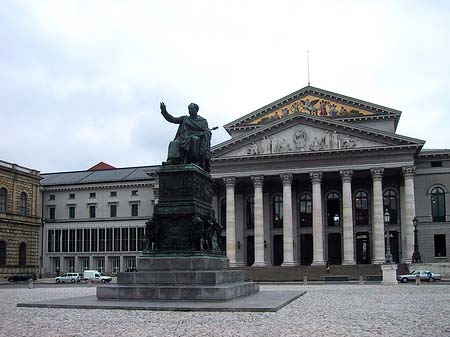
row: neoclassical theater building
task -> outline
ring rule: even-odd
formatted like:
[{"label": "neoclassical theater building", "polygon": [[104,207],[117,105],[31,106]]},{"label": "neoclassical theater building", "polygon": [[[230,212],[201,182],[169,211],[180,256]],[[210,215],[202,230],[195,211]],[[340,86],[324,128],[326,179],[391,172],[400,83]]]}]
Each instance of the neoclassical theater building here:
[{"label": "neoclassical theater building", "polygon": [[[226,249],[231,265],[260,267],[269,266],[322,265],[326,263],[347,265],[362,264],[379,264],[384,262],[387,231],[393,259],[398,262],[411,262],[414,244],[413,218],[417,216],[420,252],[423,260],[429,262],[446,262],[450,239],[450,218],[447,193],[450,188],[450,150],[423,150],[424,141],[397,134],[396,130],[401,116],[400,111],[308,86],[223,126],[232,138],[213,147],[212,176],[216,182],[216,194],[214,203],[219,219],[226,227]],[[385,213],[389,213],[389,222],[385,223]]]},{"label": "neoclassical theater building", "polygon": [[[450,220],[448,192],[450,188],[450,151],[422,149],[425,141],[397,134],[396,130],[401,116],[400,111],[308,86],[225,125],[231,139],[212,147],[211,175],[214,181],[213,205],[218,220],[224,227],[226,253],[232,266],[281,266],[339,264],[379,264],[385,261],[387,231],[393,260],[407,264],[412,258],[414,243],[413,217],[417,217],[418,243],[423,262],[447,262],[450,249]],[[134,268],[143,246],[145,221],[151,216],[159,194],[156,166],[117,168],[102,163],[84,171],[42,174],[43,208],[43,274],[90,269],[111,273]],[[389,222],[384,222],[388,212]]]}]

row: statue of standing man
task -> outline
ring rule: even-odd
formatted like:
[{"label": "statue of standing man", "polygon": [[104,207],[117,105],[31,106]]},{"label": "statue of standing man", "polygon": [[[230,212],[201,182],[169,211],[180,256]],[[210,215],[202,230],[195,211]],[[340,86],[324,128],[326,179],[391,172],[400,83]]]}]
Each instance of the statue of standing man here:
[{"label": "statue of standing man", "polygon": [[162,164],[165,165],[196,164],[208,172],[210,171],[210,147],[211,133],[206,119],[198,115],[199,106],[193,102],[188,106],[189,116],[174,117],[167,112],[165,103],[161,101],[160,105],[161,113],[167,121],[179,125],[175,138],[169,143],[168,156],[167,161]]}]

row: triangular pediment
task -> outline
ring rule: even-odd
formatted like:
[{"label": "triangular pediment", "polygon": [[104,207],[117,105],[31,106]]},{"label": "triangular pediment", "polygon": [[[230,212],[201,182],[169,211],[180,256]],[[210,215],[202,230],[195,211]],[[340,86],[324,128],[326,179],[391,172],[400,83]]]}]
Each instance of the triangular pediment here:
[{"label": "triangular pediment", "polygon": [[282,118],[293,114],[302,113],[318,116],[331,119],[344,120],[359,118],[377,118],[384,117],[395,118],[397,123],[402,112],[378,105],[327,91],[309,86],[302,89],[265,106],[232,122],[225,125],[225,129],[229,132],[240,128],[252,129],[266,125]]},{"label": "triangular pediment", "polygon": [[409,146],[420,147],[425,143],[423,141],[356,125],[346,122],[300,112],[287,115],[267,125],[249,132],[241,136],[233,138],[212,148],[213,158],[230,158],[254,156],[297,154],[301,155],[319,152],[336,152],[358,150],[367,150],[380,148]]}]

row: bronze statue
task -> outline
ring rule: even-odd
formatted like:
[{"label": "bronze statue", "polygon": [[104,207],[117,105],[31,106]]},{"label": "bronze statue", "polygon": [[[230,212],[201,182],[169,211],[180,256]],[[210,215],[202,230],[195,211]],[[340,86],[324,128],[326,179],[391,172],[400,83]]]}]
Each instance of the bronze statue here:
[{"label": "bronze statue", "polygon": [[179,125],[175,138],[169,145],[167,161],[162,163],[165,165],[196,164],[208,172],[210,171],[210,149],[211,131],[208,126],[207,120],[197,114],[199,109],[198,104],[192,103],[188,106],[189,116],[174,117],[167,112],[165,103],[161,101],[160,105],[161,113],[167,121]]}]

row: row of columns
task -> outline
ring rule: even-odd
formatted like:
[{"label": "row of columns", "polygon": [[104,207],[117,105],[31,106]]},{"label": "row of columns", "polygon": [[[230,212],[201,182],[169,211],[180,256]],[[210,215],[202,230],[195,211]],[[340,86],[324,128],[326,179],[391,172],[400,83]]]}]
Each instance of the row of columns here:
[{"label": "row of columns", "polygon": [[[370,170],[373,186],[373,236],[373,264],[380,264],[384,262],[385,258],[384,218],[382,180],[384,168],[374,168]],[[343,265],[355,265],[353,219],[353,207],[351,182],[354,170],[341,170],[343,215],[342,223],[343,243]],[[294,259],[294,241],[295,243],[292,202],[292,187],[293,173],[280,174],[283,187],[283,254],[284,258],[282,266],[294,266],[299,264]],[[323,239],[323,217],[321,184],[322,180],[322,172],[310,172],[310,177],[312,185],[312,201],[313,209],[312,213],[313,247],[313,260],[312,265],[325,265]],[[413,252],[413,233],[412,220],[415,215],[414,180],[415,167],[402,167],[404,182],[404,215],[405,225],[402,225],[402,236],[404,236],[403,262],[409,262]],[[254,238],[255,256],[254,267],[262,267],[267,266],[264,256],[264,228],[263,205],[263,188],[264,176],[251,176],[254,189]],[[236,255],[235,187],[236,178],[227,176],[224,180],[226,191],[226,250],[231,266],[238,266],[242,264],[237,262]]]}]

